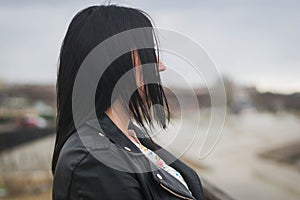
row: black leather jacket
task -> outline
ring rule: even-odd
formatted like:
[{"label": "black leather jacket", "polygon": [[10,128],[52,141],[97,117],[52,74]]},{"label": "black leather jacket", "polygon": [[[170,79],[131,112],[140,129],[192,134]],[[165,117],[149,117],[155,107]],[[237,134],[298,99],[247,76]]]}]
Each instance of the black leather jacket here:
[{"label": "black leather jacket", "polygon": [[[148,148],[154,151],[169,165],[181,173],[189,188],[190,192],[180,182],[167,172],[154,166],[140,151],[118,128],[110,119],[107,115],[103,114],[98,120],[93,120],[89,121],[68,138],[62,149],[57,163],[53,181],[53,191],[52,196],[54,200],[64,200],[68,199],[77,200],[81,199],[96,200],[114,200],[118,199],[127,200],[139,200],[143,199],[147,200],[172,199],[192,199],[203,200],[203,192],[201,183],[199,177],[192,169],[148,138],[144,136],[142,131],[131,123],[129,128],[134,129],[142,144]],[[99,122],[103,131],[99,132]]]}]

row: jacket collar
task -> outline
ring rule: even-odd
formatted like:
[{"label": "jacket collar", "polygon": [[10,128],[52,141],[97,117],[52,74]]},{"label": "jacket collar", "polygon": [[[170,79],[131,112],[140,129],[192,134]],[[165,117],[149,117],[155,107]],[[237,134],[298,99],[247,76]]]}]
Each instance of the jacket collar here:
[{"label": "jacket collar", "polygon": [[[106,113],[101,113],[98,117],[98,121],[97,119],[86,122],[89,125],[95,128],[109,138],[115,145],[128,151],[130,151],[136,153],[141,153],[136,145],[133,144],[126,136],[114,123],[107,115]],[[128,126],[131,127],[132,125]],[[99,126],[100,124],[100,128]]]},{"label": "jacket collar", "polygon": [[[100,115],[99,114],[98,119],[87,121],[86,123],[96,129],[101,133],[108,137],[115,145],[128,151],[141,154],[141,152],[137,146],[131,142],[106,114],[104,113]],[[128,129],[132,129],[136,132],[137,136],[142,144],[153,151],[155,151],[165,162],[178,171],[182,174],[184,178],[190,180],[186,180],[190,188],[194,183],[189,182],[191,180],[185,172],[187,167],[181,162],[174,157],[174,156],[151,140],[141,129],[136,126],[131,122],[130,123]],[[152,172],[153,176],[155,180],[170,189],[185,196],[189,197],[192,199],[194,198],[186,189],[182,184],[171,175],[167,172],[162,169],[157,169]]]}]

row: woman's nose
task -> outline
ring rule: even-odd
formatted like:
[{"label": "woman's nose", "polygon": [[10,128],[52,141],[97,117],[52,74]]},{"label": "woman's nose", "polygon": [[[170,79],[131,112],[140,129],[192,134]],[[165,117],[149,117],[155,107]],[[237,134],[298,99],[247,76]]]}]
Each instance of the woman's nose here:
[{"label": "woman's nose", "polygon": [[166,69],[166,65],[161,61],[159,61],[158,65],[159,63],[159,72],[167,70]]}]

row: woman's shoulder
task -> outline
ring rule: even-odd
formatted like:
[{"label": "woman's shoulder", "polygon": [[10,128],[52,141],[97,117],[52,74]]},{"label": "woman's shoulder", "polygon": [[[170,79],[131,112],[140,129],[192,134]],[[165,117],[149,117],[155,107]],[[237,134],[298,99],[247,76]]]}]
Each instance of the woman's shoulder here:
[{"label": "woman's shoulder", "polygon": [[103,134],[85,125],[79,128],[67,139],[60,152],[56,168],[58,169],[61,167],[66,167],[71,168],[68,170],[73,170],[79,162],[87,156],[91,151],[102,150],[108,149],[111,144],[111,143],[108,138],[104,137],[100,137],[98,136]]},{"label": "woman's shoulder", "polygon": [[[120,154],[113,150],[111,142],[105,137],[83,136],[86,138],[80,138],[80,134],[74,132],[66,142],[61,152],[60,157],[55,170],[53,182],[53,199],[116,199],[120,196],[131,197],[129,198],[135,200],[142,199],[140,195],[139,185],[135,178],[135,175],[131,173],[127,173],[119,167],[123,167],[127,164]],[[91,134],[93,133],[88,130],[84,130]],[[87,142],[85,147],[83,143]],[[86,142],[82,142],[83,139]]]}]

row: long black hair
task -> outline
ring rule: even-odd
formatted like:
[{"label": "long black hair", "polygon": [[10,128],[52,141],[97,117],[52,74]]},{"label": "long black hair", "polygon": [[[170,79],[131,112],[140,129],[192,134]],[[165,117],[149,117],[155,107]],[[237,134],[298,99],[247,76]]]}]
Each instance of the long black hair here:
[{"label": "long black hair", "polygon": [[[65,142],[76,130],[72,113],[72,95],[74,82],[78,71],[82,63],[88,54],[99,44],[106,39],[118,33],[136,28],[149,27],[153,27],[148,15],[144,12],[138,9],[125,7],[114,5],[102,5],[100,6],[92,6],[84,9],[77,13],[71,22],[66,33],[61,49],[59,59],[59,66],[56,85],[57,95],[56,139],[52,161],[52,173],[54,173],[59,154]],[[129,110],[134,120],[145,130],[147,125],[153,126],[154,121],[163,128],[166,128],[166,124],[170,119],[170,112],[166,97],[162,87],[158,69],[159,57],[158,47],[154,48],[157,44],[153,30],[148,38],[145,34],[145,39],[152,41],[153,48],[141,49],[136,49],[142,65],[143,64],[153,63],[153,67],[146,70],[142,69],[142,73],[145,77],[150,73],[156,77],[155,83],[144,84],[145,97],[141,97],[137,90],[131,96],[128,92],[126,84],[122,93],[116,97],[124,102],[129,102]],[[94,108],[98,116],[109,108],[115,99],[112,99],[112,93],[117,82],[123,75],[134,67],[132,52],[128,52],[118,58],[105,70],[104,74],[100,77],[95,96],[95,103]],[[158,104],[162,106],[150,106]]]}]

